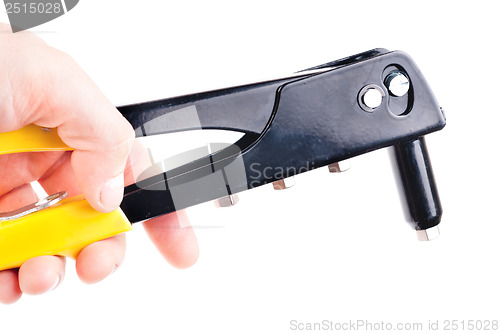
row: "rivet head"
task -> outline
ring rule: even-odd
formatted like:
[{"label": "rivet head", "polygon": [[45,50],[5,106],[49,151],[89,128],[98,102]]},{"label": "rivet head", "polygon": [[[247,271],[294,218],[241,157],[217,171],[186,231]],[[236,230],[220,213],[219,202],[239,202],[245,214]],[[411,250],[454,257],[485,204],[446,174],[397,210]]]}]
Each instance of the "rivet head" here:
[{"label": "rivet head", "polygon": [[397,97],[401,97],[407,94],[410,88],[410,83],[408,77],[404,73],[399,71],[396,71],[389,74],[384,81],[384,85],[385,84],[390,94]]},{"label": "rivet head", "polygon": [[367,90],[363,96],[363,100],[364,104],[370,108],[374,109],[378,107],[382,102],[382,94],[377,90],[373,88],[371,88]]},{"label": "rivet head", "polygon": [[358,102],[360,106],[364,111],[368,112],[372,112],[379,107],[382,103],[385,94],[381,87],[375,84],[371,84],[366,86],[361,89],[358,95]]}]

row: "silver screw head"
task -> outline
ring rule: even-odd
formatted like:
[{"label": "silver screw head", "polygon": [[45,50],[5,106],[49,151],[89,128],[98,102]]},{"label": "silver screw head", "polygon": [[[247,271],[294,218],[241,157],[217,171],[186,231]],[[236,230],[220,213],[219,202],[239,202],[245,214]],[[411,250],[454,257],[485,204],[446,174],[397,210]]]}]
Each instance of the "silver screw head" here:
[{"label": "silver screw head", "polygon": [[371,84],[366,86],[361,89],[358,95],[358,101],[359,105],[364,111],[368,112],[372,112],[382,104],[383,99],[386,95],[380,86],[373,84]]},{"label": "silver screw head", "polygon": [[378,107],[382,102],[382,94],[377,90],[373,88],[371,88],[367,90],[363,96],[363,100],[364,104],[370,108],[374,109]]},{"label": "silver screw head", "polygon": [[403,72],[397,71],[389,74],[386,78],[384,82],[390,94],[397,97],[402,97],[408,93],[410,87],[410,83],[408,78]]}]

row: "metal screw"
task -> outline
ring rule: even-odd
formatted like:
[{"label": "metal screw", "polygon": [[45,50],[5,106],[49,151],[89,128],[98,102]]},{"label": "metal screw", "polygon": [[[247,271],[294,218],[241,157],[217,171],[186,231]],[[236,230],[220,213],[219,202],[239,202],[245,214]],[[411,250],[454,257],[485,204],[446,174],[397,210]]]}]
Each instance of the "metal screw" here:
[{"label": "metal screw", "polygon": [[230,194],[232,195],[225,196],[216,200],[215,201],[214,203],[216,207],[229,207],[235,205],[239,200],[239,198],[237,194]]},{"label": "metal screw", "polygon": [[385,84],[390,94],[397,97],[402,97],[408,93],[410,87],[410,83],[408,78],[403,72],[397,71],[389,74],[384,81]]},{"label": "metal screw", "polygon": [[290,177],[273,182],[273,188],[276,190],[282,190],[290,188],[295,185],[295,180],[293,176],[291,177]]},{"label": "metal screw", "polygon": [[350,170],[350,161],[348,160],[344,160],[342,161],[341,161],[328,165],[329,172],[332,173],[337,173],[347,171],[349,168]]},{"label": "metal screw", "polygon": [[380,86],[374,84],[370,84],[362,88],[358,95],[358,102],[360,106],[364,111],[368,112],[372,112],[382,104],[383,97],[385,97],[385,93]]}]

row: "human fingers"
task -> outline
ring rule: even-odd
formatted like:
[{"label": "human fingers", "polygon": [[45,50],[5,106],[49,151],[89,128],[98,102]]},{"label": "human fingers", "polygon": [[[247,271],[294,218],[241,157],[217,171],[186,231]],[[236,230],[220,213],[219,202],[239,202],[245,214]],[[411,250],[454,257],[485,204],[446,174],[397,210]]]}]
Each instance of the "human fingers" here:
[{"label": "human fingers", "polygon": [[22,292],[34,295],[43,293],[55,289],[60,284],[64,277],[66,260],[64,257],[50,256],[40,256],[28,260],[20,267],[18,275],[19,275],[19,286]]},{"label": "human fingers", "polygon": [[125,239],[125,235],[121,234],[110,238],[96,242],[84,248],[77,257],[76,264],[76,270],[78,275],[83,282],[91,284],[100,281],[115,271],[120,266],[124,259],[126,247]]},{"label": "human fingers", "polygon": [[[44,256],[30,259],[23,264],[19,270],[15,269],[0,272],[0,301],[6,303],[10,303],[14,302],[20,298],[23,292],[30,294],[40,294],[56,287],[64,276],[64,267],[65,259],[51,256]],[[30,185],[26,184],[11,191],[0,198],[0,211],[6,211],[11,210],[37,201],[37,197]]]},{"label": "human fingers", "polygon": [[21,298],[22,292],[19,286],[18,277],[18,269],[12,269],[10,270],[0,271],[0,303],[6,304],[10,304],[15,302]]},{"label": "human fingers", "polygon": [[[0,271],[0,303],[9,304],[13,303],[20,299],[22,295],[22,292],[19,285],[18,276],[18,268],[15,269]],[[34,202],[38,199],[29,185],[24,185],[12,190],[0,197],[0,212],[4,212],[13,210],[23,206],[31,202]]]},{"label": "human fingers", "polygon": [[48,46],[39,39],[29,34],[14,35],[5,33],[0,35],[0,48],[10,52],[0,54],[0,85],[5,88],[0,92],[0,105],[2,112],[2,121],[0,131],[13,131],[32,123],[40,126],[58,129],[58,134],[65,143],[75,149],[71,158],[71,164],[77,181],[88,202],[99,211],[106,212],[114,210],[120,204],[123,194],[123,173],[134,135],[133,129],[120,113],[104,96],[93,82],[69,56]]},{"label": "human fingers", "polygon": [[61,152],[38,152],[34,153],[21,153],[5,155],[0,156],[0,196],[4,195],[12,190],[37,180],[49,170],[56,168],[60,161],[61,157],[69,153]]},{"label": "human fingers", "polygon": [[0,212],[8,212],[22,207],[29,204],[35,203],[39,200],[37,196],[29,183],[12,190],[6,194],[0,197]]},{"label": "human fingers", "polygon": [[[84,248],[77,257],[76,268],[78,274],[81,280],[87,283],[94,283],[103,279],[115,270],[123,261],[125,253],[125,235],[118,235],[118,236],[94,243]],[[48,171],[39,181],[47,193],[56,193],[60,191],[67,191],[70,197],[79,193],[79,189],[75,181],[75,176],[71,167],[71,162],[69,158],[62,158],[57,167]]]},{"label": "human fingers", "polygon": [[173,266],[179,268],[187,268],[193,265],[197,262],[199,255],[199,248],[197,239],[192,227],[189,224],[187,216],[184,209],[176,212],[158,217],[144,222],[143,225],[149,237],[165,259]]},{"label": "human fingers", "polygon": [[81,191],[76,180],[76,177],[71,166],[71,152],[65,152],[58,161],[57,164],[55,164],[40,177],[38,181],[47,194],[54,194],[63,191],[67,192],[69,198],[70,197],[81,194]]},{"label": "human fingers", "polygon": [[[181,210],[170,214],[151,219],[142,223],[146,231],[153,243],[165,259],[174,266],[180,268],[186,268],[194,264],[197,260],[199,256],[199,249],[197,239],[184,210]],[[136,141],[133,146],[126,169],[125,178],[126,184],[128,185],[161,172],[158,168],[152,167],[152,163],[147,150],[140,142]]]}]

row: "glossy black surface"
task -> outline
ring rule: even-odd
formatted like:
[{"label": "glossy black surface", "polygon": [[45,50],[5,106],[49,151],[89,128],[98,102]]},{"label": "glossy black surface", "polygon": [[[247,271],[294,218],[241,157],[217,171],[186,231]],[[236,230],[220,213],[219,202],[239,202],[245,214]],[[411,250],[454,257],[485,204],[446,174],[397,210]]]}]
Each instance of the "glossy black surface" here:
[{"label": "glossy black surface", "polygon": [[[258,134],[262,132],[271,115],[275,101],[277,89],[290,79],[283,79],[274,81],[236,87],[161,100],[127,106],[119,107],[120,111],[136,130],[136,137],[175,132],[201,129],[223,129]],[[183,116],[184,112],[194,109],[199,117],[194,120]]]},{"label": "glossy black surface", "polygon": [[435,226],[439,224],[442,216],[442,209],[438,192],[424,138],[422,137],[412,141],[406,141],[396,144],[393,149],[395,161],[395,171],[396,181],[399,182],[399,188],[403,207],[406,215],[406,219],[414,229],[419,230],[427,229]]},{"label": "glossy black surface", "polygon": [[[187,96],[120,108],[125,117],[132,123],[138,136],[167,132],[188,130],[196,125],[184,122],[182,117],[170,117],[169,122],[155,121],[172,112],[195,107],[202,128],[233,129],[247,134],[238,142],[229,148],[161,174],[146,179],[126,188],[122,208],[129,219],[134,222],[151,218],[214,199],[255,187],[377,149],[413,140],[444,127],[445,119],[431,91],[422,75],[410,57],[401,52],[387,52],[381,48],[317,67],[325,70],[318,74],[306,74],[302,76]],[[397,100],[388,93],[384,83],[385,75],[394,68],[404,70],[411,82],[411,91],[407,97]],[[381,105],[372,112],[366,112],[358,104],[358,94],[363,87],[370,84],[378,85],[386,92]],[[404,115],[396,116],[390,106],[404,108]]]}]

